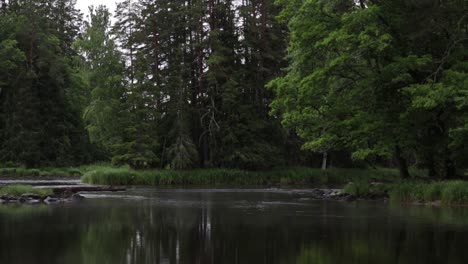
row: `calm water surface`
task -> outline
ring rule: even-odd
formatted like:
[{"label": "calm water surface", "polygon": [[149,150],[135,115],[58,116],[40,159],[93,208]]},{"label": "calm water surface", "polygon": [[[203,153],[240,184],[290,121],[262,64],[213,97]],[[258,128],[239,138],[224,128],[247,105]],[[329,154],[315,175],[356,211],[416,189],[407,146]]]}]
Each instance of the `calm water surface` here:
[{"label": "calm water surface", "polygon": [[125,192],[106,195],[90,193],[83,203],[46,207],[0,207],[0,263],[10,264],[23,263],[27,264],[80,263],[88,264],[149,263],[238,263],[273,264],[277,263],[350,264],[374,263],[379,264],[412,263],[468,263],[468,209],[463,208],[399,207],[369,202],[346,203],[317,201],[311,200],[307,190],[273,190],[136,189]]}]

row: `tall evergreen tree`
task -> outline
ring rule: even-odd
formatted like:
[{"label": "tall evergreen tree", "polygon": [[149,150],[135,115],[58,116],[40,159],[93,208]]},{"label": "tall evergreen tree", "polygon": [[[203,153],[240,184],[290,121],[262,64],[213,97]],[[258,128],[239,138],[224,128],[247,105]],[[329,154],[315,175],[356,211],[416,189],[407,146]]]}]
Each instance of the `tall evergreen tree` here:
[{"label": "tall evergreen tree", "polygon": [[[28,166],[51,165],[64,165],[80,162],[87,159],[85,149],[87,138],[78,113],[74,112],[67,98],[67,93],[72,84],[70,62],[69,58],[63,48],[67,45],[59,38],[60,34],[56,22],[51,17],[60,9],[55,2],[19,0],[10,2],[2,18],[7,25],[10,44],[15,43],[15,47],[22,52],[24,62],[15,66],[16,77],[5,89],[3,105],[9,109],[2,115],[2,141],[1,160],[14,162]],[[75,39],[75,32],[67,32],[70,39]],[[61,10],[67,12],[72,10]]]}]

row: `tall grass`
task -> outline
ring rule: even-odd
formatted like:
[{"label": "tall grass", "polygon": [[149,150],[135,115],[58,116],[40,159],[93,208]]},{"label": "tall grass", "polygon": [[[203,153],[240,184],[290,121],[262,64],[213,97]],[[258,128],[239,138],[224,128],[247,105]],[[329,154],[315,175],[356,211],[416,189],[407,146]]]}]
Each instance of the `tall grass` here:
[{"label": "tall grass", "polygon": [[[84,175],[81,181],[92,184],[123,185],[209,185],[213,186],[220,185],[292,185],[343,184],[351,181],[360,180],[364,181],[379,180],[383,180],[394,181],[399,179],[398,171],[393,169],[331,169],[325,170],[297,167],[299,168],[283,168],[266,171],[248,171],[232,169],[201,169],[186,171],[160,170],[150,170],[136,171],[126,167],[95,166],[84,169]],[[418,177],[424,173],[418,171]]]},{"label": "tall grass", "polygon": [[0,177],[58,177],[78,177],[82,176],[82,172],[77,168],[54,168],[52,167],[36,169],[32,169],[21,167],[17,167],[15,168],[0,168]]},{"label": "tall grass", "polygon": [[416,202],[421,203],[430,203],[438,201],[446,205],[468,205],[468,182],[462,181],[446,181],[444,182],[425,183],[417,182],[402,182],[391,187],[390,198],[393,202],[404,203],[412,203]]}]

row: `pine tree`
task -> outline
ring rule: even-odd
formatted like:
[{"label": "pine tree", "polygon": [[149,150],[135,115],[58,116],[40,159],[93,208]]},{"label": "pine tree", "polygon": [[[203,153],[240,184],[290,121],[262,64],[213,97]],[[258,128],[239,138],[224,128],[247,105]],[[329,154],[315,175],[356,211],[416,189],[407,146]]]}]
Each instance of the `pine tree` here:
[{"label": "pine tree", "polygon": [[[4,104],[9,109],[3,116],[2,121],[3,125],[1,159],[29,166],[52,165],[65,165],[84,161],[87,157],[85,148],[87,139],[78,113],[74,112],[67,98],[67,92],[72,86],[70,61],[65,52],[56,27],[51,15],[57,11],[55,3],[30,1],[10,1],[5,15],[5,21],[9,27],[9,36],[16,44],[17,49],[22,51],[24,55],[24,62],[16,66],[16,77],[6,90]],[[69,38],[72,39],[76,37],[73,32],[69,32]]]}]

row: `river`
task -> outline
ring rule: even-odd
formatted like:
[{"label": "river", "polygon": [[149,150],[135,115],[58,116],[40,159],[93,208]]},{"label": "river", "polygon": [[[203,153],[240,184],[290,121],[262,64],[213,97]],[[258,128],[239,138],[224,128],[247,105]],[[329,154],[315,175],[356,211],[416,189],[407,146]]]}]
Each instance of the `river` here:
[{"label": "river", "polygon": [[468,263],[468,208],[439,208],[423,206],[396,206],[378,202],[355,202],[319,201],[311,199],[308,190],[246,189],[168,189],[134,188],[124,192],[107,194],[97,193],[87,193],[84,202],[51,206],[0,206],[0,264],[96,264],[141,263],[260,264],[312,263],[317,264],[353,264],[374,263],[379,264],[414,263]]}]

